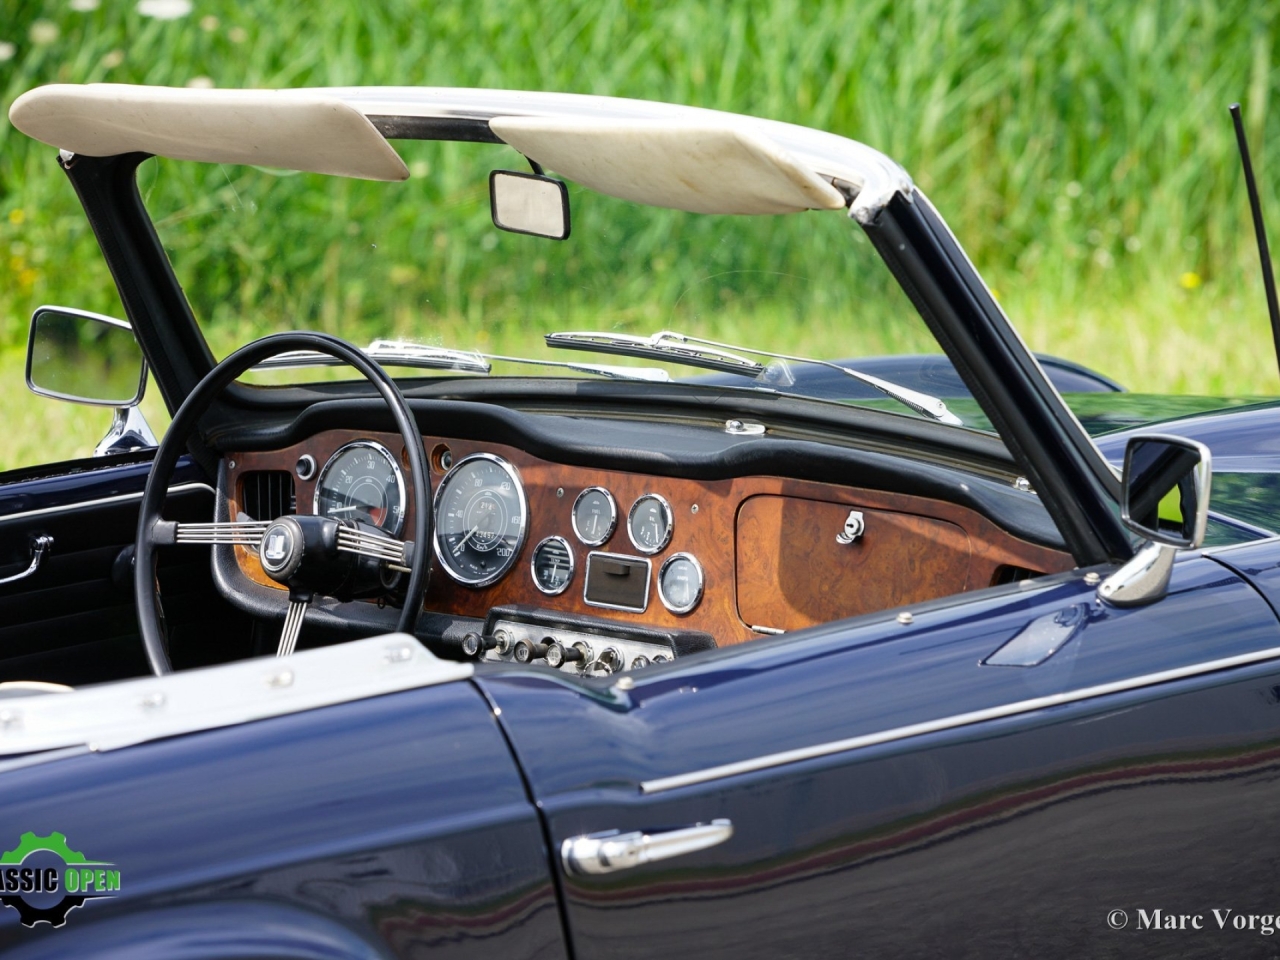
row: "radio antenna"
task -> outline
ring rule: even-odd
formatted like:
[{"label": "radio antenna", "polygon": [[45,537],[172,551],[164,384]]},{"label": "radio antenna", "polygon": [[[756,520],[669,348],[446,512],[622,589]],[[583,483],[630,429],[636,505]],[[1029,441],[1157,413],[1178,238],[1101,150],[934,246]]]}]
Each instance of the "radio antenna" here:
[{"label": "radio antenna", "polygon": [[1261,262],[1262,272],[1272,330],[1279,363],[1280,359],[1280,304],[1277,300],[1275,280],[1256,182],[1251,161],[1239,103],[1229,106],[1236,133]]}]

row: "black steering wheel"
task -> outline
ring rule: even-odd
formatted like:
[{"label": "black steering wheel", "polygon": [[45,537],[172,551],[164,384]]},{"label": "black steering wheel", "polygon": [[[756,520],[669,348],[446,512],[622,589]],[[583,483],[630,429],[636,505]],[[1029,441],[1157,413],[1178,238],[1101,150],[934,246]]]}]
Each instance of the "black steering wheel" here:
[{"label": "black steering wheel", "polygon": [[[156,676],[172,673],[155,575],[156,547],[177,544],[239,544],[256,549],[266,574],[289,589],[289,603],[278,653],[282,656],[293,652],[308,604],[315,594],[335,596],[347,590],[354,577],[409,571],[397,631],[413,633],[427,583],[431,510],[427,462],[421,437],[403,395],[389,375],[356,347],[334,336],[312,332],[289,332],[270,335],[236,350],[208,373],[180,406],[158,448],[140,506],[135,548],[134,592],[140,631],[147,657]],[[359,520],[336,520],[315,516],[287,516],[268,521],[181,523],[162,520],[161,512],[172,472],[198,422],[213,401],[236,377],[274,355],[298,350],[320,352],[349,364],[371,382],[389,406],[405,445],[415,508],[411,541],[400,541]]]}]

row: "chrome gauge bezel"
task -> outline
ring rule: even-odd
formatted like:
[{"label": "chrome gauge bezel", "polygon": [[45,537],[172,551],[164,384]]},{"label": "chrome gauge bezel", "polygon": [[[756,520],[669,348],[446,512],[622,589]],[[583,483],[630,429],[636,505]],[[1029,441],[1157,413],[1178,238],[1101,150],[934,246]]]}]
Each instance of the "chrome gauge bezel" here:
[{"label": "chrome gauge bezel", "polygon": [[[499,456],[482,452],[473,454],[455,462],[438,484],[433,498],[432,511],[432,550],[438,564],[451,579],[464,586],[477,589],[492,585],[507,575],[515,566],[528,535],[529,519],[528,504],[520,474],[513,464]],[[443,497],[454,477],[465,465],[480,460],[485,460],[494,463],[510,477],[517,499],[521,518],[520,531],[513,549],[510,562],[497,572],[479,579],[469,579],[456,572],[447,561],[441,549],[440,505]]]},{"label": "chrome gauge bezel", "polygon": [[328,459],[316,475],[312,507],[313,515],[320,516],[320,500],[325,478],[338,459],[352,449],[371,449],[388,462],[395,478],[399,495],[398,512],[398,520],[393,527],[379,527],[389,536],[398,537],[404,528],[407,510],[407,491],[403,472],[397,460],[383,444],[370,440],[357,440],[345,444],[338,448]]},{"label": "chrome gauge bezel", "polygon": [[[548,596],[557,596],[565,592],[572,582],[576,569],[576,562],[572,546],[566,538],[558,535],[553,535],[543,539],[532,549],[530,563],[530,572],[534,585],[539,591]],[[553,541],[557,541],[564,546],[568,559],[568,566],[569,572],[564,584],[557,589],[551,590],[544,587],[538,578],[537,569],[537,557],[543,546]]]},{"label": "chrome gauge bezel", "polygon": [[[647,555],[653,555],[659,553],[670,544],[674,530],[674,515],[669,502],[659,494],[653,493],[645,493],[636,499],[629,510],[627,520],[627,535],[634,548],[641,553]],[[662,508],[665,516],[665,536],[661,543],[653,548],[637,542],[632,530],[632,522],[635,513],[640,504],[646,500],[656,500]]]},{"label": "chrome gauge bezel", "polygon": [[[593,486],[583,489],[575,499],[571,511],[571,526],[576,537],[583,544],[589,546],[600,546],[607,542],[612,536],[616,529],[618,518],[617,502],[613,494],[607,488],[600,486]],[[598,492],[604,495],[610,507],[611,515],[607,531],[602,537],[595,539],[588,539],[579,529],[576,513],[579,503],[591,492]]]},{"label": "chrome gauge bezel", "polygon": [[[671,555],[664,561],[659,570],[656,581],[659,598],[665,608],[670,612],[677,615],[685,615],[696,609],[704,595],[705,587],[705,573],[703,567],[693,554],[685,552],[679,552]],[[698,580],[697,592],[691,602],[686,605],[675,605],[668,599],[663,586],[663,579],[666,569],[678,560],[686,560],[692,563],[697,572]]]}]

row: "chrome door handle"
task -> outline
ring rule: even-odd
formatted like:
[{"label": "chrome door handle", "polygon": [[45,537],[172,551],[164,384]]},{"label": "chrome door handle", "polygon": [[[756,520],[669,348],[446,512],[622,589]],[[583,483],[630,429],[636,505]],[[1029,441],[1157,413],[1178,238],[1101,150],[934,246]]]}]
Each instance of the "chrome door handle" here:
[{"label": "chrome door handle", "polygon": [[31,543],[32,557],[29,565],[24,571],[8,577],[0,579],[0,584],[5,584],[21,580],[34,574],[39,567],[44,555],[53,546],[53,538],[48,535],[41,535],[33,538]]},{"label": "chrome door handle", "polygon": [[650,833],[639,831],[624,833],[613,831],[585,835],[567,839],[561,844],[561,858],[566,871],[572,874],[605,874],[638,866],[650,862],[667,859],[713,847],[729,839],[733,833],[733,825],[729,819],[717,819],[707,823],[673,830]]}]

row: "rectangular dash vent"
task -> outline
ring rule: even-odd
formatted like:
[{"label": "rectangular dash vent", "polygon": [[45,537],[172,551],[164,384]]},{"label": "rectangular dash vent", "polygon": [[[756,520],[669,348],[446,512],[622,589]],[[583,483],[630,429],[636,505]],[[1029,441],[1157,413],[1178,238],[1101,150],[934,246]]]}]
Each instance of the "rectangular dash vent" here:
[{"label": "rectangular dash vent", "polygon": [[270,521],[280,516],[297,513],[294,482],[292,474],[286,471],[248,471],[241,478],[241,501],[243,511],[253,520]]}]

